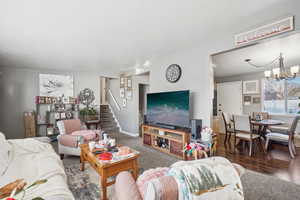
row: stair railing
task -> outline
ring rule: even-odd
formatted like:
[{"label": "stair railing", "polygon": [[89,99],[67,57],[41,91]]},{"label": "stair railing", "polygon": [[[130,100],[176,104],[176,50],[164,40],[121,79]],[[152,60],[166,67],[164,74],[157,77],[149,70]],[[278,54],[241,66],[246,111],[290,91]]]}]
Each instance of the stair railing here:
[{"label": "stair railing", "polygon": [[113,100],[114,103],[118,110],[119,112],[121,109],[121,108],[113,94],[109,88],[107,91],[110,96]]}]

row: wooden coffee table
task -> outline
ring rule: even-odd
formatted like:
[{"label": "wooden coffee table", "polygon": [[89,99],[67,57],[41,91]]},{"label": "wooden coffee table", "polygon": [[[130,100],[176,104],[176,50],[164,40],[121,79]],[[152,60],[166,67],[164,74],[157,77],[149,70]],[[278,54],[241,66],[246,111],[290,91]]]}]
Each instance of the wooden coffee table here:
[{"label": "wooden coffee table", "polygon": [[89,149],[88,144],[82,144],[81,146],[80,144],[81,152],[80,158],[81,166],[81,171],[84,171],[84,168],[85,162],[88,162],[95,170],[99,175],[101,187],[102,187],[102,194],[103,200],[107,200],[107,187],[115,183],[115,180],[108,182],[108,178],[112,176],[116,176],[119,173],[123,171],[131,171],[134,178],[136,181],[138,174],[138,164],[137,159],[139,156],[139,152],[136,151],[132,149],[133,152],[135,152],[133,156],[117,161],[102,161],[98,159],[96,155],[92,153]]}]

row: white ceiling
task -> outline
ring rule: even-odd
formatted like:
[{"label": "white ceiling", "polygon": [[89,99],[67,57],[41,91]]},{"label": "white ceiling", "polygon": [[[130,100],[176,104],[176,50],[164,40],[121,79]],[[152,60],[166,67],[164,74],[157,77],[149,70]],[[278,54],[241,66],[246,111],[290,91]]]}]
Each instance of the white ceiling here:
[{"label": "white ceiling", "polygon": [[[222,77],[238,75],[242,74],[253,73],[266,70],[264,68],[256,68],[252,66],[245,62],[245,59],[251,59],[252,64],[261,65],[265,65],[271,62],[282,53],[284,58],[284,64],[286,67],[290,67],[294,65],[300,65],[300,33],[296,33],[286,37],[275,39],[270,41],[247,47],[216,55],[212,58],[214,63],[216,67],[214,71],[215,73],[215,77]],[[278,61],[274,66],[278,65]]]},{"label": "white ceiling", "polygon": [[131,0],[127,1],[121,0],[45,0],[0,0],[0,66],[10,66],[53,69],[76,70],[119,71],[133,66],[137,63],[143,63],[147,60],[152,60],[160,56],[192,46],[200,46],[202,40],[222,33],[231,27],[240,28],[239,32],[252,23],[243,24],[250,19],[258,20],[252,17],[260,13],[265,14],[265,9],[284,2],[280,0],[253,0],[249,1],[239,0],[191,0],[187,1],[177,0]]}]

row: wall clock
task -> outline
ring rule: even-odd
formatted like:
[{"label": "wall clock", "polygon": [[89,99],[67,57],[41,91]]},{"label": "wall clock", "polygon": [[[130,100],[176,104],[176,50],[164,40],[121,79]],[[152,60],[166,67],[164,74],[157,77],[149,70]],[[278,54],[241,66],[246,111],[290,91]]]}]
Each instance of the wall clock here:
[{"label": "wall clock", "polygon": [[166,71],[166,78],[169,82],[173,83],[177,82],[180,78],[182,73],[181,71],[181,67],[177,64],[173,64],[169,66]]}]

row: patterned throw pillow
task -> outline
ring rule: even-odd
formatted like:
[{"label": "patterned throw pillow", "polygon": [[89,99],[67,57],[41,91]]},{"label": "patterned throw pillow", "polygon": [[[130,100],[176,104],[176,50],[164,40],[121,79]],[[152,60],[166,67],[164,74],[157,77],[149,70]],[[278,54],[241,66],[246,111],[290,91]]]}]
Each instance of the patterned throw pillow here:
[{"label": "patterned throw pillow", "polygon": [[6,139],[4,134],[0,132],[0,148],[1,146],[0,151],[0,176],[4,174],[9,164],[9,153],[11,150],[11,146]]},{"label": "patterned throw pillow", "polygon": [[143,195],[142,196],[144,200],[144,195],[151,180],[156,179],[160,177],[165,176],[169,170],[169,168],[156,168],[154,169],[150,169],[146,171],[141,175],[138,177],[137,182],[136,182],[141,195]]}]

